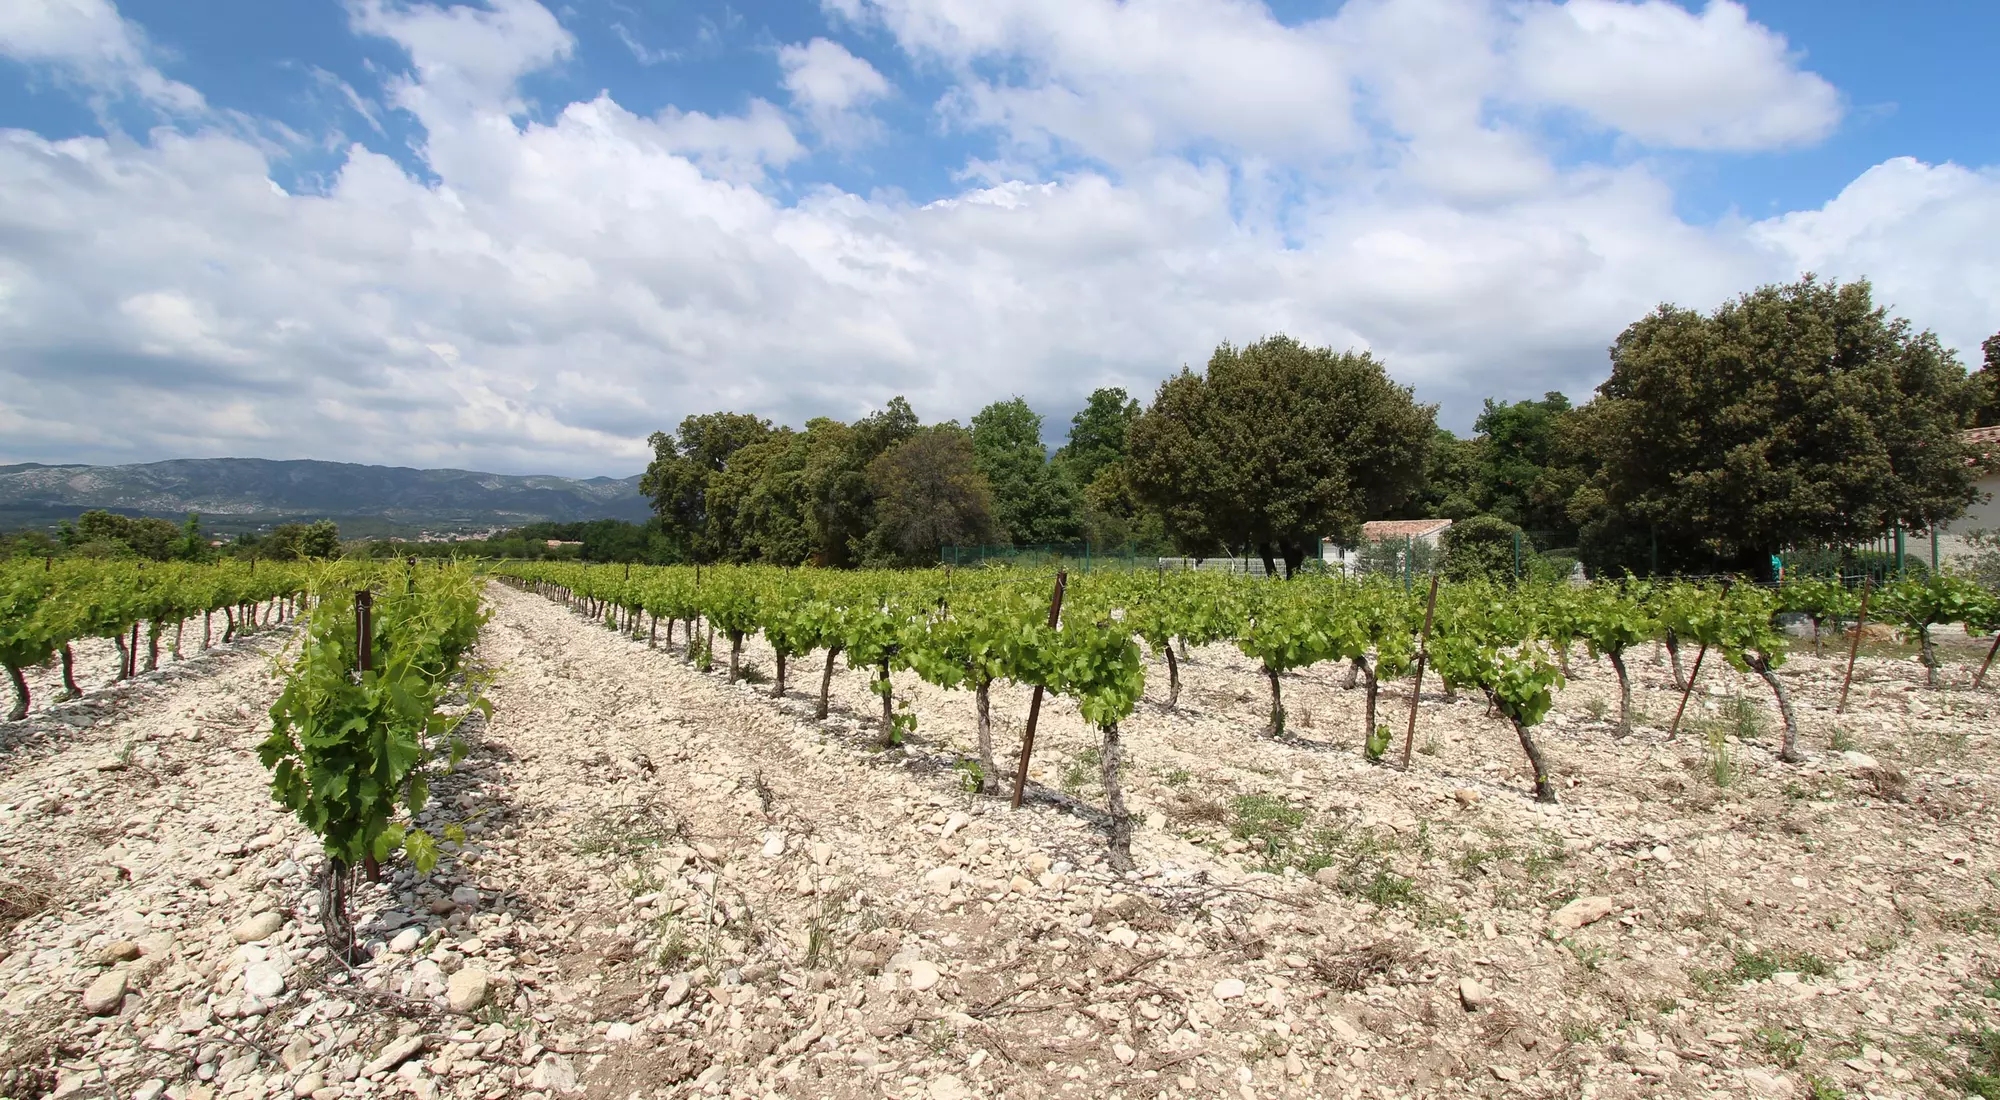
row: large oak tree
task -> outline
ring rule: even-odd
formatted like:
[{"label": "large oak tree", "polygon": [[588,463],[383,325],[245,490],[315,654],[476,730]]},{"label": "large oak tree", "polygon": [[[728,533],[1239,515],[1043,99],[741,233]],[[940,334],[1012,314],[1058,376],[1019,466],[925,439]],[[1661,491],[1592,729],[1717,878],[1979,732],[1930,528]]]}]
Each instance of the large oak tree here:
[{"label": "large oak tree", "polygon": [[1957,435],[1976,397],[1963,368],[1937,338],[1874,306],[1867,281],[1843,283],[1807,277],[1797,283],[1762,287],[1705,315],[1666,304],[1626,329],[1611,350],[1612,374],[1580,414],[1580,439],[1596,469],[1572,502],[1571,514],[1586,521],[1584,550],[1601,568],[1645,563],[1656,537],[1661,568],[1679,571],[1755,568],[1786,547],[1864,541],[1894,524],[1918,529],[1959,515],[1974,496],[1972,474]]},{"label": "large oak tree", "polygon": [[1396,508],[1421,487],[1434,434],[1436,405],[1418,405],[1409,388],[1395,384],[1370,354],[1312,348],[1279,334],[1239,349],[1226,344],[1217,349],[1202,375],[1185,370],[1162,385],[1149,409],[1130,426],[1127,463],[1134,490],[1163,512],[1169,533],[1184,551],[1203,554],[1219,547],[1255,549],[1273,573],[1281,556],[1290,575],[1326,536],[1351,543],[1363,522]]}]

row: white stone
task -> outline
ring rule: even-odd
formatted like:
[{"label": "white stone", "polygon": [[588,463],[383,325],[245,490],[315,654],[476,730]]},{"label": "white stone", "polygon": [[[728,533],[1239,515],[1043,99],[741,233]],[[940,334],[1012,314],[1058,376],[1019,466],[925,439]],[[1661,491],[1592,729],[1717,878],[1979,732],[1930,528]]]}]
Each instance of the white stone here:
[{"label": "white stone", "polygon": [[946,865],[932,869],[924,874],[923,881],[926,887],[936,894],[948,894],[958,883],[962,877],[962,872],[956,866]]},{"label": "white stone", "polygon": [[947,839],[970,824],[971,819],[969,815],[963,812],[954,812],[947,820],[942,828],[941,839]]},{"label": "white stone", "polygon": [[252,996],[264,1001],[271,1001],[283,993],[286,985],[284,975],[277,966],[265,962],[253,964],[246,968],[244,974],[244,983],[245,991]]},{"label": "white stone", "polygon": [[155,1100],[163,1094],[166,1088],[165,1080],[155,1078],[144,1083],[132,1094],[132,1100]]},{"label": "white stone", "polygon": [[419,928],[411,927],[399,931],[389,942],[388,946],[391,951],[399,953],[407,953],[415,949],[422,938],[422,932]]},{"label": "white stone", "polygon": [[118,1010],[127,991],[127,976],[122,970],[112,970],[98,977],[83,993],[82,1002],[84,1010],[91,1015],[99,1016],[112,1014]]},{"label": "white stone", "polygon": [[247,944],[259,942],[269,937],[282,928],[284,921],[282,915],[274,911],[267,911],[252,916],[240,922],[231,929],[230,935],[238,944]]},{"label": "white stone", "polygon": [[1130,1065],[1136,1057],[1136,1051],[1130,1046],[1122,1042],[1113,1043],[1112,1051],[1115,1057],[1123,1064]]},{"label": "white stone", "polygon": [[1844,761],[1849,765],[1856,768],[1875,768],[1879,766],[1877,760],[1869,754],[1855,750],[1845,750],[1841,754]]},{"label": "white stone", "polygon": [[1551,927],[1558,932],[1573,931],[1603,918],[1616,910],[1618,905],[1611,898],[1602,896],[1588,896],[1572,901],[1555,912],[1551,918]]},{"label": "white stone", "polygon": [[927,1090],[930,1100],[969,1100],[974,1094],[958,1076],[946,1073],[929,1082]]},{"label": "white stone", "polygon": [[575,1087],[577,1079],[573,1061],[567,1057],[547,1053],[536,1065],[531,1074],[530,1083],[532,1087],[544,1090],[566,1091]]},{"label": "white stone", "polygon": [[468,1013],[480,1006],[486,998],[490,982],[489,976],[484,970],[474,967],[465,967],[450,976],[446,993],[448,1005],[452,1012]]},{"label": "white stone", "polygon": [[1246,991],[1246,986],[1244,980],[1233,978],[1219,980],[1213,987],[1213,995],[1218,1000],[1228,1000],[1243,997]]},{"label": "white stone", "polygon": [[923,960],[919,960],[910,964],[908,977],[911,989],[919,991],[928,990],[937,984],[941,977],[939,970],[934,964]]},{"label": "white stone", "polygon": [[767,836],[763,844],[762,855],[768,858],[782,857],[786,848],[786,838],[783,832],[773,832]]},{"label": "white stone", "polygon": [[451,894],[451,901],[460,906],[474,906],[481,900],[478,890],[467,886],[461,886],[454,889]]},{"label": "white stone", "polygon": [[1492,998],[1491,991],[1481,982],[1476,979],[1468,977],[1460,981],[1458,989],[1460,1000],[1466,1011],[1473,1011],[1491,1002]]}]

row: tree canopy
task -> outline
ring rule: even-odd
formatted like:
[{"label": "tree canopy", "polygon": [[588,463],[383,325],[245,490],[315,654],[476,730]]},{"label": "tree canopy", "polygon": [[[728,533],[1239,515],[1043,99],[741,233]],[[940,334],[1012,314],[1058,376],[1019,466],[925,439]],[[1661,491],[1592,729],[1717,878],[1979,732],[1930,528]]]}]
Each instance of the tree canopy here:
[{"label": "tree canopy", "polygon": [[1395,384],[1370,354],[1312,348],[1280,334],[1238,349],[1225,343],[1215,351],[1203,375],[1185,370],[1162,384],[1151,406],[1130,427],[1128,463],[1136,492],[1162,512],[1168,532],[1185,549],[1255,548],[1274,572],[1278,556],[1292,572],[1325,536],[1352,540],[1363,522],[1400,506],[1420,489],[1434,433],[1436,406],[1416,404],[1410,389]]},{"label": "tree canopy", "polygon": [[1894,522],[1915,529],[1958,515],[1975,495],[1958,433],[1974,402],[1964,370],[1936,338],[1873,306],[1868,282],[1823,282],[1809,276],[1797,283],[1759,288],[1706,315],[1665,304],[1624,331],[1611,350],[1613,372],[1581,415],[1580,438],[1599,466],[1570,509],[1585,520],[1586,555],[1601,564],[1643,560],[1657,537],[1662,567],[1683,570],[1754,567],[1780,548],[1871,538]]}]

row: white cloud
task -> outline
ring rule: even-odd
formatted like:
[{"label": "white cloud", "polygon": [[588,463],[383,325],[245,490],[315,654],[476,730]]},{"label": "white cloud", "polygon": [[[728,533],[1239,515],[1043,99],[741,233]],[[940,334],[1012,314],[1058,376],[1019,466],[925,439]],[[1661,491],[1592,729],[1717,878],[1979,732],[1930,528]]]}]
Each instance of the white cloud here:
[{"label": "white cloud", "polygon": [[852,54],[843,45],[824,38],[815,38],[802,45],[793,44],[780,47],[777,57],[784,72],[783,84],[796,107],[806,115],[824,138],[837,145],[857,146],[879,135],[880,123],[866,112],[869,106],[890,93],[891,85],[869,62]]},{"label": "white cloud", "polygon": [[103,94],[135,94],[158,107],[175,112],[192,113],[204,109],[203,96],[185,84],[164,77],[149,59],[149,49],[142,31],[121,17],[109,0],[12,0],[0,5],[0,53],[25,63],[54,66]]},{"label": "white cloud", "polygon": [[1287,29],[1253,0],[868,0],[867,16],[886,25],[907,52],[954,67],[960,84],[948,108],[967,125],[999,127],[1018,145],[1064,149],[1121,164],[1198,143],[1287,158],[1322,156],[1352,150],[1359,134],[1351,121],[1349,85],[1319,24]]},{"label": "white cloud", "polygon": [[[1881,299],[1966,350],[1994,328],[2000,276],[1977,246],[2000,237],[2000,182],[1993,171],[1894,160],[1865,174],[1824,207],[1759,222],[1693,226],[1677,215],[1675,190],[1646,164],[1556,166],[1528,125],[1492,108],[1512,99],[1512,10],[1478,0],[1354,0],[1334,21],[1287,29],[1240,3],[1154,0],[1084,10],[1071,43],[1052,6],[911,4],[867,11],[921,57],[951,63],[967,110],[986,95],[1007,129],[980,182],[932,203],[772,181],[768,171],[804,154],[780,108],[758,99],[733,117],[673,109],[645,118],[603,94],[532,124],[516,115],[519,76],[568,57],[569,39],[553,19],[516,2],[491,11],[367,8],[357,22],[405,44],[413,69],[397,96],[424,124],[430,182],[357,145],[320,194],[285,194],[270,183],[272,151],[228,129],[56,142],[24,131],[0,131],[0,458],[96,460],[235,453],[573,473],[631,473],[644,461],[643,436],[695,412],[738,408],[797,424],[812,415],[855,416],[905,393],[926,418],[959,417],[1015,392],[1059,418],[1095,384],[1122,384],[1144,395],[1180,363],[1200,363],[1215,345],[1283,330],[1310,341],[1370,348],[1462,423],[1480,396],[1586,395],[1618,330],[1664,299],[1708,309],[1736,292],[1806,271],[1874,278]],[[1320,66],[1304,86],[1341,88],[1326,118],[1237,126],[1241,113],[1286,102],[1269,80],[1229,104],[1179,105],[1205,79],[1168,64],[1170,39],[1205,25],[1292,44],[1280,57]],[[1034,133],[1055,144],[1103,151],[1102,167],[1062,167],[1033,157]],[[824,103],[865,104],[869,91],[801,83]],[[1135,42],[1133,56],[1093,52],[1110,32]]]},{"label": "white cloud", "polygon": [[1695,149],[1758,149],[1802,144],[1824,138],[1838,124],[1842,112],[1839,93],[1824,79],[1800,69],[1783,36],[1750,20],[1744,8],[1733,0],[1711,0],[1698,16],[1669,0],[1566,0],[1559,4],[1535,0],[1522,8],[1514,55],[1520,86],[1530,99],[1571,109],[1648,144]]}]

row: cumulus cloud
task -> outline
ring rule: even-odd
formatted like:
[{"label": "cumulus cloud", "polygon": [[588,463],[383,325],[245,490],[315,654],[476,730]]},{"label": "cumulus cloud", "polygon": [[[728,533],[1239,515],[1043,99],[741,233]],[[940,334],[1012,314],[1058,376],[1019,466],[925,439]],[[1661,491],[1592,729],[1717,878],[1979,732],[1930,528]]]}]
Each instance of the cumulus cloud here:
[{"label": "cumulus cloud", "polygon": [[1804,144],[1826,136],[1838,124],[1842,111],[1838,91],[1818,75],[1800,70],[1784,36],[1751,21],[1742,5],[1731,0],[1711,0],[1698,16],[1670,0],[1565,0],[1560,4],[1537,1],[1524,7],[1513,54],[1520,88],[1527,99],[1574,110],[1600,124],[1650,144],[1693,149],[1747,150]]},{"label": "cumulus cloud", "polygon": [[101,95],[135,95],[160,108],[183,113],[199,112],[205,106],[202,95],[187,85],[164,77],[149,58],[151,52],[142,31],[120,16],[109,0],[11,0],[0,8],[0,53],[31,65],[52,66],[71,78],[82,82]]},{"label": "cumulus cloud", "polygon": [[[917,57],[958,67],[946,109],[972,109],[986,95],[1000,135],[980,181],[928,202],[783,178],[805,153],[781,109],[762,99],[723,116],[671,108],[648,117],[602,94],[531,122],[517,112],[520,76],[570,57],[571,39],[545,10],[518,0],[483,9],[363,6],[356,27],[401,43],[411,60],[394,100],[423,124],[425,177],[359,145],[315,194],[288,194],[270,182],[275,152],[219,127],[160,132],[142,141],[0,132],[0,416],[8,459],[135,460],[190,454],[251,454],[588,474],[636,471],[646,434],[692,413],[737,408],[796,424],[813,415],[856,416],[905,393],[925,417],[959,417],[1016,392],[1058,417],[1095,385],[1122,384],[1141,395],[1218,344],[1284,330],[1309,341],[1370,348],[1461,424],[1482,396],[1584,395],[1603,375],[1605,344],[1662,299],[1706,308],[1745,288],[1810,270],[1875,279],[1880,297],[1964,349],[1991,331],[2000,275],[1975,245],[2000,235],[2000,184],[1992,170],[1891,160],[1820,208],[1753,223],[1688,224],[1668,183],[1645,164],[1556,165],[1530,127],[1491,108],[1515,95],[1517,9],[1479,0],[1354,0],[1333,20],[1290,28],[1231,0],[1133,0],[1121,6],[1020,1],[855,7]],[[1216,77],[1178,68],[1177,38],[1205,26],[1286,45],[1326,116],[1237,127],[1238,114],[1303,93],[1261,80],[1229,106],[1190,99]],[[864,107],[889,89],[815,70],[810,41],[788,72],[797,109]],[[1038,160],[1031,137],[1100,156]],[[1123,58],[1103,43],[1123,34],[1136,48]]]},{"label": "cumulus cloud", "polygon": [[890,84],[869,62],[854,55],[842,45],[824,38],[815,38],[802,45],[794,44],[781,47],[777,55],[784,74],[783,83],[796,106],[808,115],[828,138],[847,143],[858,142],[876,132],[875,122],[863,113],[868,105],[890,93]]}]

